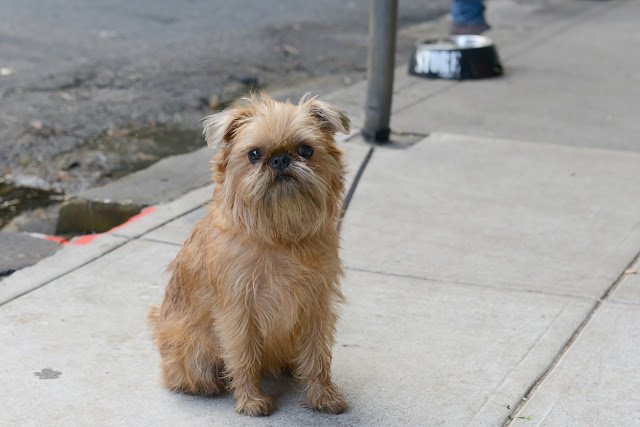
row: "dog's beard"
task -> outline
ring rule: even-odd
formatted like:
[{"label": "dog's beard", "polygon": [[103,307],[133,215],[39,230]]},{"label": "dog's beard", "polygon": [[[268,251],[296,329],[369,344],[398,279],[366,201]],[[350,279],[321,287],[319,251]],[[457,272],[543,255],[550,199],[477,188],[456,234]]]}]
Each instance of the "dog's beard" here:
[{"label": "dog's beard", "polygon": [[240,182],[234,195],[231,210],[236,224],[245,228],[250,233],[270,243],[275,243],[282,240],[289,241],[298,241],[319,231],[326,222],[331,211],[332,198],[329,185],[306,165],[298,164],[289,171],[287,176],[257,171],[246,177]]}]

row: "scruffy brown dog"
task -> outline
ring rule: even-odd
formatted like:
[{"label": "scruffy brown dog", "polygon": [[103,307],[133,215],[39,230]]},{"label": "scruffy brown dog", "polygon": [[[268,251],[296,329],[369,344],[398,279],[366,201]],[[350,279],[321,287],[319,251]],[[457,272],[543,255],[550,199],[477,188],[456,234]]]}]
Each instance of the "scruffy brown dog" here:
[{"label": "scruffy brown dog", "polygon": [[149,318],[162,359],[161,366],[164,382],[169,389],[190,393],[220,393],[228,385],[233,391],[236,412],[252,415],[269,415],[274,404],[261,390],[260,378],[263,371],[278,374],[288,370],[306,384],[305,404],[318,411],[340,413],[346,408],[346,403],[329,376],[336,319],[335,304],[344,300],[338,285],[342,274],[337,227],[344,189],[344,159],[334,140],[335,132],[349,133],[349,120],[345,112],[315,99],[302,98],[298,105],[277,102],[263,95],[252,97],[247,106],[237,106],[204,119],[204,132],[208,145],[221,147],[212,160],[215,189],[207,215],[197,223],[169,268],[172,272],[162,304],[151,308]]}]

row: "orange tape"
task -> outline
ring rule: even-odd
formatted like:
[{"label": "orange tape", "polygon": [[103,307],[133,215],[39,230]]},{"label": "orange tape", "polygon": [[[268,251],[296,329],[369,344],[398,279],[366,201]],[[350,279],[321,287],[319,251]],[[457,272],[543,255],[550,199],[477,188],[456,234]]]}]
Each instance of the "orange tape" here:
[{"label": "orange tape", "polygon": [[58,236],[46,235],[42,235],[43,238],[53,241],[63,244],[69,243],[69,240]]},{"label": "orange tape", "polygon": [[[139,214],[133,216],[126,221],[122,224],[112,228],[108,232],[118,229],[127,225],[147,214],[153,212],[156,208],[156,206],[149,206],[141,211]],[[93,233],[95,234],[90,234],[79,236],[73,239],[72,239],[70,243],[78,245],[84,245],[89,243],[97,237],[105,233]]]},{"label": "orange tape", "polygon": [[130,218],[125,222],[124,223],[112,228],[110,231],[116,230],[129,224],[145,215],[146,215],[156,210],[156,206],[149,206],[141,211],[139,214],[135,215]]}]

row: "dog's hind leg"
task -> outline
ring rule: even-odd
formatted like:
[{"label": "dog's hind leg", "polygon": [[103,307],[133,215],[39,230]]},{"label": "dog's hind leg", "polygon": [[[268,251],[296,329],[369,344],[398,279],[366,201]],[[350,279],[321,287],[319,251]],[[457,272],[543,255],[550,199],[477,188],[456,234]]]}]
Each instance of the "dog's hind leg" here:
[{"label": "dog's hind leg", "polygon": [[220,355],[220,349],[212,332],[202,327],[192,327],[187,320],[177,321],[172,319],[158,325],[156,340],[162,359],[161,366],[164,384],[170,389],[190,394],[203,394],[208,395],[221,393],[225,390],[224,375],[224,366]]}]

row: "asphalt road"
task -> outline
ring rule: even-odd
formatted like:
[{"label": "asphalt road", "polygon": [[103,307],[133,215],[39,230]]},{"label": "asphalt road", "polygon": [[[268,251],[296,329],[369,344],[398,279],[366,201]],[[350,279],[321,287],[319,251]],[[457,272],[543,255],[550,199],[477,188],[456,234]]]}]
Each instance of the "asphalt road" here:
[{"label": "asphalt road", "polygon": [[[222,99],[252,86],[271,88],[285,86],[332,75],[341,85],[362,77],[365,73],[369,1],[318,0],[311,2],[288,0],[276,2],[260,0],[227,1],[193,0],[180,2],[165,0],[93,0],[89,2],[77,0],[0,0],[0,171],[5,177],[28,184],[53,185],[68,193],[108,181],[128,157],[137,156],[149,162],[158,157],[158,153],[138,152],[134,144],[149,144],[149,138],[134,139],[114,144],[124,149],[105,150],[101,139],[136,133],[140,127],[167,123],[188,129],[199,129],[199,118],[209,113],[208,98],[219,93]],[[446,14],[449,0],[426,1],[400,1],[400,28]],[[412,41],[400,38],[399,55],[405,53]]]}]

